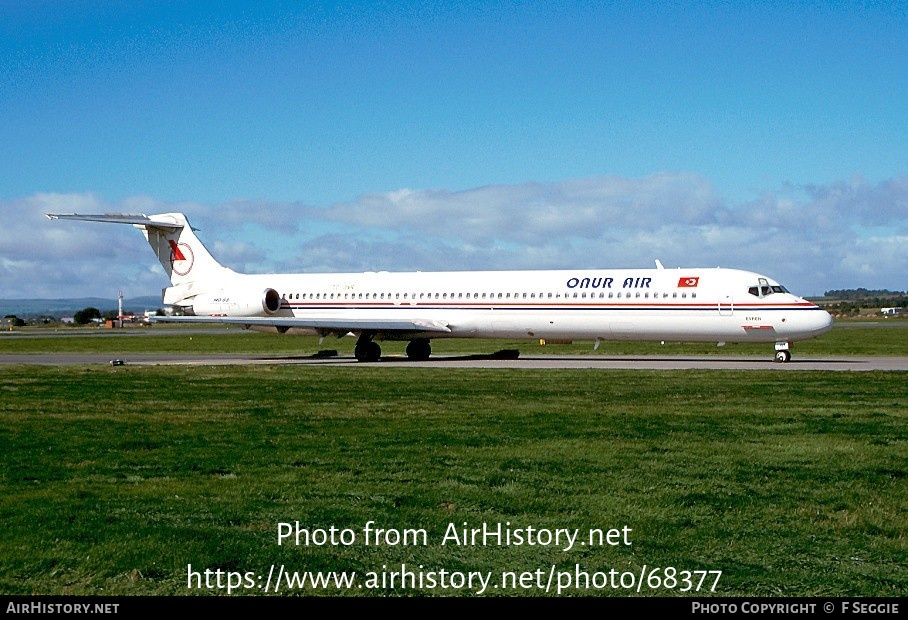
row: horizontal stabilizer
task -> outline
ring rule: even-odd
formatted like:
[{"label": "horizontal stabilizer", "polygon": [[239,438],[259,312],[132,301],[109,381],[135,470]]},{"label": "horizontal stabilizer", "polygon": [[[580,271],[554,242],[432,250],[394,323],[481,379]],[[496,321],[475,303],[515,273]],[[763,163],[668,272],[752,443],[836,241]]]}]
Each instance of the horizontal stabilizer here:
[{"label": "horizontal stabilizer", "polygon": [[183,224],[171,222],[154,220],[145,215],[139,214],[107,214],[93,215],[71,214],[45,214],[50,220],[77,220],[112,223],[129,224],[139,226],[148,226],[158,228],[173,230],[177,230],[183,228]]}]

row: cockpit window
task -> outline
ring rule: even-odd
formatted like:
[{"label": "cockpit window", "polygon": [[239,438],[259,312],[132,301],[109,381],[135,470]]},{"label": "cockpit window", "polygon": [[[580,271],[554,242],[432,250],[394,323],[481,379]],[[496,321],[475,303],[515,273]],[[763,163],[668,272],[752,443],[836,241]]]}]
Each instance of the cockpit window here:
[{"label": "cockpit window", "polygon": [[774,293],[789,293],[789,291],[784,287],[780,285],[770,285],[767,280],[759,277],[757,286],[752,286],[747,290],[750,294],[761,298]]}]

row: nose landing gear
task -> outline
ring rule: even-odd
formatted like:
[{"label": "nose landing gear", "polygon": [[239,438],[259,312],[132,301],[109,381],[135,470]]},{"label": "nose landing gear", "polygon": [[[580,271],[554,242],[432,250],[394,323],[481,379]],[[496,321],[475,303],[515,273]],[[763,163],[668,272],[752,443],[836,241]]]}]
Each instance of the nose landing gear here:
[{"label": "nose landing gear", "polygon": [[782,342],[777,342],[775,346],[776,351],[774,361],[778,363],[788,363],[791,359],[790,347],[790,343],[786,341]]}]

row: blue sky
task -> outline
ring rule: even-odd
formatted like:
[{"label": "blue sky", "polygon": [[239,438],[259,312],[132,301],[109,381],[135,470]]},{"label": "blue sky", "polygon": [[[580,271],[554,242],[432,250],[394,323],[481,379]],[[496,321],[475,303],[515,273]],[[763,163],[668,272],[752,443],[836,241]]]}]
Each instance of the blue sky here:
[{"label": "blue sky", "polygon": [[740,267],[766,273],[805,295],[846,287],[908,289],[908,2],[882,3],[587,3],[50,2],[0,3],[0,298],[154,294],[168,283],[138,232],[131,228],[46,221],[43,212],[186,212],[215,256],[238,270],[299,271],[648,267],[656,257],[667,265]]}]

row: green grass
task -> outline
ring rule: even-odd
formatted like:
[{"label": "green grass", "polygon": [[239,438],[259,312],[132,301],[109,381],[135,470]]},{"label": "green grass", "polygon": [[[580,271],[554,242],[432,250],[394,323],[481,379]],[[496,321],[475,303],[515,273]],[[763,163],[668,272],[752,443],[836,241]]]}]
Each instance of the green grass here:
[{"label": "green grass", "polygon": [[[10,333],[0,333],[0,353],[94,353],[116,355],[151,353],[291,355],[311,355],[322,349],[336,349],[341,355],[353,355],[354,338],[327,338],[320,344],[318,338],[258,333],[237,329],[222,333],[197,333],[181,328],[155,326],[151,328],[130,328],[116,332],[95,329],[27,330]],[[493,352],[503,348],[518,349],[525,355],[744,355],[773,357],[773,344],[729,344],[721,348],[709,343],[689,344],[669,343],[603,342],[595,352],[592,342],[578,342],[568,345],[540,345],[538,340],[512,340],[434,339],[432,343],[433,355],[458,355]],[[814,340],[795,343],[792,351],[795,357],[814,356],[865,355],[908,356],[908,328],[900,321],[855,324],[843,320],[830,332]],[[384,355],[404,355],[406,342],[382,342]]]},{"label": "green grass", "polygon": [[[494,370],[266,366],[244,367],[4,367],[0,368],[0,550],[0,591],[9,594],[99,594],[184,595],[227,591],[187,589],[187,568],[250,572],[266,577],[271,564],[297,570],[376,571],[422,566],[427,570],[501,571],[572,570],[636,572],[652,567],[723,571],[715,596],[902,596],[908,583],[908,383],[906,373]],[[441,546],[446,527],[463,523],[558,528],[631,528],[631,546],[578,546],[569,551],[543,546]],[[359,537],[353,546],[278,546],[277,523],[291,521],[308,528],[351,528]],[[364,545],[362,528],[371,520],[380,528],[425,528],[427,546]],[[475,594],[475,589],[325,589],[284,592],[288,594]],[[543,589],[490,590],[486,595],[542,595]],[[626,590],[566,590],[571,595],[627,595]],[[676,595],[673,589],[644,590],[645,595]]]}]

